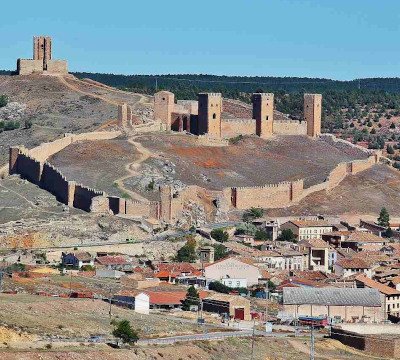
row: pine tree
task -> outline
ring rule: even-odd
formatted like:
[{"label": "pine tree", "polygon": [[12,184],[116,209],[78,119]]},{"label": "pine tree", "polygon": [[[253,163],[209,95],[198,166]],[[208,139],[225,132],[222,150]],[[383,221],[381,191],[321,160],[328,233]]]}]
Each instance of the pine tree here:
[{"label": "pine tree", "polygon": [[388,212],[386,208],[383,207],[380,212],[379,216],[377,220],[379,225],[385,227],[385,228],[389,227],[390,217]]},{"label": "pine tree", "polygon": [[182,305],[182,309],[186,311],[189,311],[191,306],[195,305],[198,306],[199,306],[200,302],[200,299],[198,291],[197,291],[193,285],[188,288],[188,289],[185,300],[183,300]]}]

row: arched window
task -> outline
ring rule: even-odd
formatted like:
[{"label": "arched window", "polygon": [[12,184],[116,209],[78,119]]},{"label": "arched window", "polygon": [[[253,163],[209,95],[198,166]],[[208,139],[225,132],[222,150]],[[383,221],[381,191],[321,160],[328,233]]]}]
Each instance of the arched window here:
[{"label": "arched window", "polygon": [[213,119],[216,119],[216,113],[213,113],[213,117],[212,115]]}]

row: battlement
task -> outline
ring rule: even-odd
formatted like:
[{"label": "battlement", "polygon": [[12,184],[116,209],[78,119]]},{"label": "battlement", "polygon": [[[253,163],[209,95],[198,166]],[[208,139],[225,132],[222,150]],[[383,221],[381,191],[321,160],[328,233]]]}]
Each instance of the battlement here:
[{"label": "battlement", "polygon": [[198,96],[201,97],[221,97],[222,99],[222,94],[220,93],[208,93],[202,92],[204,93],[199,93]]},{"label": "battlement", "polygon": [[25,59],[21,58],[17,59],[17,73],[20,75],[28,75],[36,73],[57,74],[68,74],[68,65],[66,60],[52,60],[52,38],[49,36],[33,36],[33,55],[32,59]]},{"label": "battlement", "polygon": [[285,124],[283,123],[292,124],[300,124],[307,123],[303,120],[304,121],[290,119],[286,120],[286,119],[284,120],[275,120],[274,123],[280,123]]}]

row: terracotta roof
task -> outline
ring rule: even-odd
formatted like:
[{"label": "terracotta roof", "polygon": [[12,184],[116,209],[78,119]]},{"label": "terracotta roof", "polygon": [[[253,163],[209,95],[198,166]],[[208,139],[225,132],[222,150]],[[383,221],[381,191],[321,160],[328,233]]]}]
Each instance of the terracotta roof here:
[{"label": "terracotta roof", "polygon": [[400,295],[400,291],[398,291],[386,285],[377,282],[369,278],[364,275],[360,275],[356,277],[356,280],[363,283],[365,287],[376,289],[380,292],[386,295]]},{"label": "terracotta roof", "polygon": [[82,261],[88,261],[92,259],[92,257],[90,253],[86,252],[77,252],[75,253],[72,254],[79,260]]},{"label": "terracotta roof", "polygon": [[[146,294],[150,296],[150,304],[159,305],[180,305],[185,298],[187,291],[142,291]],[[199,294],[200,298],[205,298],[209,293],[205,291],[200,291]]]},{"label": "terracotta roof", "polygon": [[295,277],[299,278],[303,278],[311,280],[324,280],[328,278],[327,274],[321,271],[316,271],[307,270],[303,271],[294,271],[294,273]]},{"label": "terracotta roof", "polygon": [[396,285],[400,284],[400,275],[396,276],[390,281],[395,285]]},{"label": "terracotta roof", "polygon": [[352,232],[347,238],[346,241],[349,242],[353,242],[372,243],[379,243],[386,242],[386,240],[385,239],[371,233],[355,231],[356,232]]},{"label": "terracotta roof", "polygon": [[291,220],[293,221],[288,221],[290,222],[298,227],[329,227],[333,226],[328,222],[323,220]]},{"label": "terracotta roof", "polygon": [[129,264],[125,257],[121,256],[116,256],[107,255],[107,256],[96,257],[96,262],[100,264],[101,265],[124,265]]},{"label": "terracotta roof", "polygon": [[367,269],[371,268],[371,264],[363,259],[354,257],[355,258],[344,258],[338,261],[337,264],[343,268],[350,269],[356,269],[360,268]]},{"label": "terracotta roof", "polygon": [[316,239],[301,240],[298,244],[306,247],[317,248],[329,248],[329,246],[324,240],[315,238]]},{"label": "terracotta roof", "polygon": [[161,263],[156,266],[159,271],[179,272],[180,273],[184,272],[185,273],[189,273],[197,270],[196,269],[191,263],[181,262],[177,262],[179,263]]}]

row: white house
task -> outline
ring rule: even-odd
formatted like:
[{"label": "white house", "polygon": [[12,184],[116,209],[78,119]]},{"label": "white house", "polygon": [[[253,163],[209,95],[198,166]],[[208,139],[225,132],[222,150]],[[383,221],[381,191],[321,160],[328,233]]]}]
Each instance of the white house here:
[{"label": "white house", "polygon": [[360,273],[365,274],[368,278],[372,278],[374,274],[373,267],[370,263],[360,258],[344,258],[335,263],[334,268],[336,274],[342,277],[348,277],[355,274]]},{"label": "white house", "polygon": [[229,287],[229,279],[236,282],[232,283],[231,287],[235,287],[239,281],[241,286],[246,283],[246,286],[251,286],[257,284],[259,279],[262,278],[261,270],[256,266],[241,259],[233,257],[228,258],[224,259],[205,266],[204,271],[204,275],[207,281],[218,281],[226,283]]},{"label": "white house", "polygon": [[138,313],[145,314],[149,314],[150,304],[150,299],[149,295],[143,292],[126,290],[122,290],[113,296],[112,301],[113,304],[131,309]]}]

